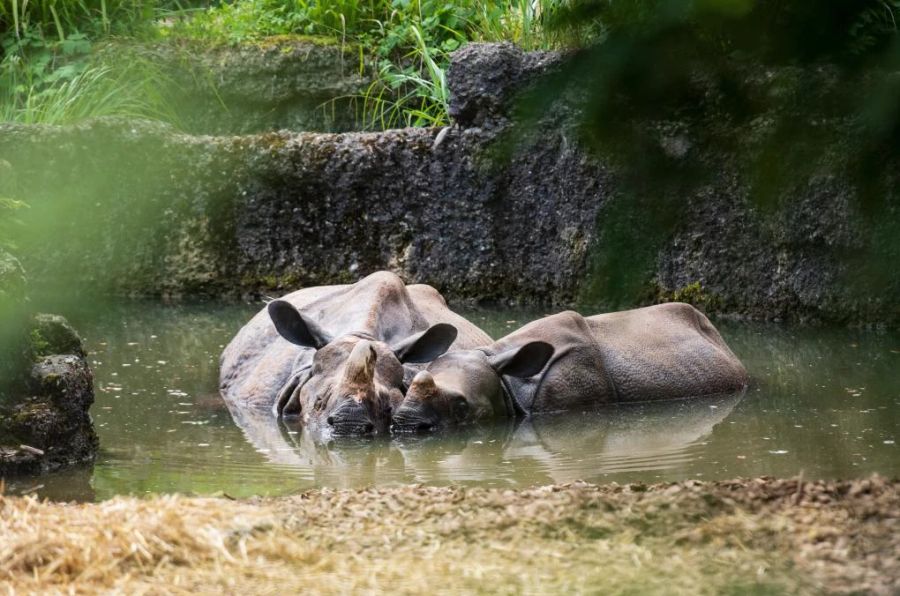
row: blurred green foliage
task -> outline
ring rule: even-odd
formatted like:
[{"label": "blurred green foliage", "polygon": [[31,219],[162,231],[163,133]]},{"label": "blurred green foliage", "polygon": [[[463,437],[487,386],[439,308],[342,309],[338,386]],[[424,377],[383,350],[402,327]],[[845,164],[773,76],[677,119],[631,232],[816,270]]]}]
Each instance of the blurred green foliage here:
[{"label": "blurred green foliage", "polygon": [[[824,64],[838,66],[838,76],[847,81],[869,68],[900,68],[900,40],[895,17],[900,16],[900,0],[840,0],[824,3],[807,0],[705,0],[691,3],[672,0],[640,0],[624,3],[601,0],[586,0],[559,7],[550,13],[545,26],[551,29],[579,27],[596,32],[595,41],[571,57],[546,85],[546,89],[578,89],[582,92],[583,130],[588,140],[599,142],[628,132],[638,118],[667,116],[684,111],[747,118],[766,111],[781,100],[794,101],[789,94],[757,101],[742,94],[739,80],[746,77],[748,67],[800,66],[811,68]],[[887,81],[874,98],[861,98],[856,94],[834,95],[835,106],[810,106],[811,111],[824,107],[836,114],[865,116],[859,122],[884,136],[892,135],[900,113],[900,104],[894,102],[896,82]],[[558,95],[537,88],[524,105],[534,115],[547,111]],[[728,101],[714,106],[705,101],[712,88]],[[812,101],[823,89],[805,89],[806,97]]]},{"label": "blurred green foliage", "polygon": [[[796,189],[829,161],[834,174],[854,181],[853,208],[874,225],[869,250],[861,256],[864,282],[895,284],[890,255],[898,255],[898,223],[884,217],[891,184],[885,179],[900,150],[900,72],[899,2],[895,0],[837,0],[825,3],[811,0],[636,0],[628,3],[605,0],[574,0],[547,12],[543,26],[550,31],[580,29],[590,41],[521,98],[519,117],[524,123],[510,139],[514,146],[549,114],[558,113],[563,102],[575,116],[575,132],[584,144],[616,165],[623,183],[621,201],[608,209],[598,233],[607,241],[605,252],[594,257],[588,295],[608,297],[615,303],[634,303],[635,297],[655,290],[643,286],[665,239],[671,237],[689,211],[687,197],[720,174],[722,163],[706,156],[736,155],[740,172],[750,180],[750,198],[764,214],[785,206]],[[700,147],[687,157],[666,142],[673,137],[686,139],[687,147]],[[664,122],[681,123],[683,130],[674,136],[661,128]]]}]

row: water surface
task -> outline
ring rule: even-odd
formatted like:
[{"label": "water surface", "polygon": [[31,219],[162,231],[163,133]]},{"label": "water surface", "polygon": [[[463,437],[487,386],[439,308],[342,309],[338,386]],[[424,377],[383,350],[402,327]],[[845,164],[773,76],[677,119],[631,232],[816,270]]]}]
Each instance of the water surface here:
[{"label": "water surface", "polygon": [[[519,423],[505,422],[435,436],[344,440],[322,446],[301,431],[270,420],[251,421],[264,430],[249,438],[235,423],[217,392],[218,357],[226,342],[262,305],[213,303],[169,306],[153,302],[127,302],[97,310],[65,313],[85,337],[96,377],[96,402],[92,410],[102,448],[95,465],[11,483],[9,492],[33,492],[59,499],[105,499],[114,495],[170,492],[242,496],[287,494],[318,487],[353,487],[415,483],[521,487],[573,481],[618,482],[729,478],[762,475],[843,478],[871,474],[900,475],[900,374],[900,334],[842,329],[801,329],[762,324],[715,322],[726,340],[748,368],[753,381],[745,395],[617,407],[545,417]],[[497,338],[545,312],[518,309],[463,311],[471,319]]]}]

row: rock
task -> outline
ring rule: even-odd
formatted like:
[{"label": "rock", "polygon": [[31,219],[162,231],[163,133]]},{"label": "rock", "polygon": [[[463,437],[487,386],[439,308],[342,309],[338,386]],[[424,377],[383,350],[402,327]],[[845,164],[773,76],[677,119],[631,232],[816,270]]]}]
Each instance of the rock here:
[{"label": "rock", "polygon": [[472,127],[495,123],[505,116],[512,93],[522,77],[522,67],[524,52],[511,43],[497,43],[499,44],[473,45],[467,46],[454,53],[448,75],[448,83],[452,91],[449,110],[451,116],[461,127]]},{"label": "rock", "polygon": [[32,343],[39,333],[40,349],[33,347],[21,351],[33,354],[65,348],[69,353],[44,356],[33,364],[25,382],[15,387],[15,394],[0,403],[0,477],[13,476],[51,471],[67,465],[91,461],[96,453],[99,443],[88,412],[94,400],[92,373],[85,358],[82,342],[63,317],[51,315],[38,315],[32,328]]},{"label": "rock", "polygon": [[85,358],[72,354],[68,355],[54,355],[43,358],[33,366],[31,373],[32,390],[34,394],[45,396],[55,406],[66,413],[74,416],[86,413],[93,401],[93,393],[92,386],[93,378]]},{"label": "rock", "polygon": [[41,356],[53,354],[68,354],[75,355],[83,359],[86,356],[81,338],[64,317],[50,314],[38,314],[33,317],[32,342],[40,343],[39,347],[33,345],[35,356]]},{"label": "rock", "polygon": [[[78,263],[63,244],[38,240],[28,258],[33,276],[130,294],[230,294],[353,280],[379,269],[393,269],[410,281],[426,281],[459,298],[572,301],[600,206],[596,194],[606,181],[601,172],[584,181],[593,167],[563,138],[546,139],[532,151],[516,156],[511,165],[494,171],[480,155],[488,138],[476,131],[449,130],[438,151],[431,151],[439,130],[415,129],[333,135],[283,132],[243,137],[191,137],[159,125],[102,119],[73,127],[34,127],[5,125],[0,136],[0,155],[13,154],[46,196],[55,188],[69,188],[66,201],[80,201],[97,234],[83,237],[78,219],[57,222],[52,237],[79,237]],[[58,166],[56,179],[39,181],[40,162],[53,156]],[[86,150],[97,158],[89,166],[80,159]]]},{"label": "rock", "polygon": [[550,70],[565,55],[560,52],[538,52],[526,53],[512,43],[489,43],[485,44],[470,44],[453,53],[448,74],[448,85],[451,91],[449,114],[459,126],[493,128],[506,122],[512,109],[512,101],[522,86],[537,76]]}]

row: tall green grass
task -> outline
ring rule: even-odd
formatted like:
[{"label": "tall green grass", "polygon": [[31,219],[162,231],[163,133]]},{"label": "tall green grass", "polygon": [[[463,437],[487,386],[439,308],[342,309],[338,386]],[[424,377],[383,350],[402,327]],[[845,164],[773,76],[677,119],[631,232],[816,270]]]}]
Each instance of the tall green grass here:
[{"label": "tall green grass", "polygon": [[108,37],[185,37],[220,43],[242,43],[277,35],[321,35],[345,46],[358,48],[361,64],[367,60],[376,63],[374,80],[365,92],[351,99],[359,109],[359,121],[364,128],[379,129],[401,126],[438,126],[448,123],[446,74],[450,53],[468,41],[512,41],[527,49],[557,46],[566,42],[557,30],[549,31],[542,25],[546,17],[568,0],[509,0],[503,3],[471,0],[85,0],[0,0],[0,40],[4,57],[0,67],[0,119],[27,122],[70,122],[91,116],[112,114],[172,117],[157,91],[111,67],[94,64],[90,56],[95,42]]},{"label": "tall green grass", "polygon": [[359,109],[362,127],[370,129],[385,129],[406,126],[442,126],[448,123],[449,91],[443,62],[448,58],[445,54],[428,46],[419,28],[414,26],[412,30],[417,45],[402,58],[410,64],[404,67],[388,60],[382,62],[378,74],[363,94],[352,97]]},{"label": "tall green grass", "polygon": [[399,18],[394,12],[390,18],[408,23],[392,28],[380,22],[384,36],[394,48],[405,48],[401,55],[388,52],[379,63],[378,74],[365,92],[356,98],[363,127],[369,129],[384,129],[402,126],[442,126],[448,124],[449,91],[445,74],[453,51],[468,41],[507,41],[515,43],[524,49],[551,48],[569,44],[574,40],[563,30],[545,30],[542,26],[544,15],[551,12],[561,0],[512,0],[508,2],[461,2],[456,5],[464,7],[453,27],[435,20],[431,13],[422,11],[423,5],[419,2],[420,13]]},{"label": "tall green grass", "polygon": [[92,63],[73,76],[49,85],[27,80],[16,80],[16,68],[0,68],[12,80],[0,85],[0,121],[30,124],[72,124],[92,117],[115,116],[153,119],[176,123],[178,116],[166,97],[167,77],[151,64],[133,63],[114,66],[108,64]]},{"label": "tall green grass", "polygon": [[237,44],[275,35],[313,35],[329,37],[342,44],[358,46],[369,59],[374,58],[377,65],[375,78],[365,92],[351,98],[359,110],[359,121],[364,128],[381,129],[402,126],[438,126],[448,123],[446,72],[451,52],[469,41],[511,41],[526,49],[557,47],[572,42],[561,29],[545,30],[543,20],[566,0],[510,0],[506,2],[484,2],[472,0],[330,0],[241,0],[197,13],[177,22],[170,35]]},{"label": "tall green grass", "polygon": [[10,31],[17,37],[36,32],[55,36],[61,41],[74,32],[96,36],[102,34],[128,35],[152,27],[153,20],[170,13],[184,11],[192,7],[212,4],[195,0],[0,0],[0,32]]},{"label": "tall green grass", "polygon": [[174,120],[175,114],[164,97],[164,75],[150,63],[130,59],[102,64],[92,56],[96,41],[115,36],[152,36],[158,19],[186,10],[188,6],[198,4],[185,0],[0,0],[0,46],[3,52],[0,62],[0,120],[27,123],[66,124],[92,117],[113,115]]}]

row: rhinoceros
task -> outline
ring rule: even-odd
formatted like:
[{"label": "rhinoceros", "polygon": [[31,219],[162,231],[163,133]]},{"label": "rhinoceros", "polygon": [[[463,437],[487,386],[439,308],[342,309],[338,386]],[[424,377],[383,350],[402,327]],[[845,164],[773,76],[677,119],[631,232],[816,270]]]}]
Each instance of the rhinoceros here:
[{"label": "rhinoceros", "polygon": [[220,390],[231,411],[270,409],[275,416],[299,417],[306,424],[318,426],[336,434],[366,434],[386,429],[392,407],[402,400],[404,378],[410,376],[403,366],[428,362],[449,349],[467,349],[490,342],[488,335],[448,308],[442,296],[428,285],[405,285],[397,275],[379,271],[351,285],[322,286],[299,290],[271,302],[240,330],[223,352],[220,363]]},{"label": "rhinoceros", "polygon": [[745,369],[707,317],[688,304],[672,303],[587,317],[568,311],[540,319],[482,348],[445,353],[415,375],[399,408],[395,408],[391,427],[398,431],[428,430],[483,418],[529,416],[536,413],[590,408],[599,404],[658,400],[737,392],[745,387],[749,378]]}]

